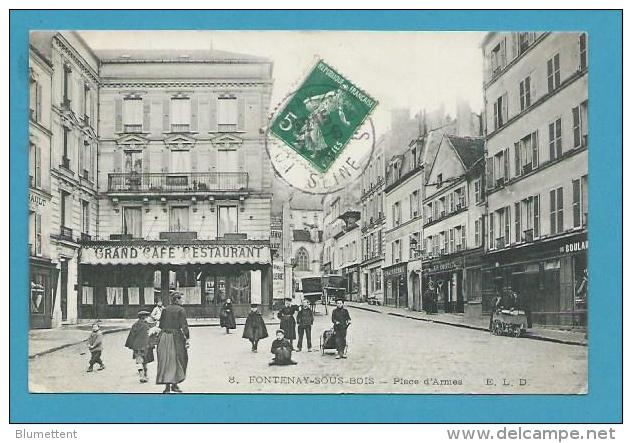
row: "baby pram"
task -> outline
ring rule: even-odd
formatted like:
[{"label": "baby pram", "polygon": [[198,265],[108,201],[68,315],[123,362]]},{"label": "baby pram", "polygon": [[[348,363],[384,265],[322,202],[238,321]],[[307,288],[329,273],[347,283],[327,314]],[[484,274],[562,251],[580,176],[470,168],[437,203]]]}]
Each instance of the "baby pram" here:
[{"label": "baby pram", "polygon": [[520,337],[522,333],[526,331],[527,325],[527,317],[525,311],[521,310],[498,309],[493,314],[492,318],[491,333],[494,335],[505,335],[509,336]]},{"label": "baby pram", "polygon": [[[333,328],[324,331],[320,338],[320,343],[321,355],[325,355],[326,351],[330,350],[336,352],[337,350],[336,345],[335,332]],[[348,347],[348,344],[345,348],[344,353],[346,355]]]}]

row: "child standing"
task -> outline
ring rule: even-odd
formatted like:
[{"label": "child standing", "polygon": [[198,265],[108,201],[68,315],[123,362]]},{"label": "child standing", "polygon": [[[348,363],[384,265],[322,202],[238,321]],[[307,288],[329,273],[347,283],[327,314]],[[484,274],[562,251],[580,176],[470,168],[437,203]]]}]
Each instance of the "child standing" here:
[{"label": "child standing", "polygon": [[138,320],[131,328],[124,346],[133,351],[132,358],[135,360],[139,376],[140,383],[145,383],[148,381],[147,374],[147,364],[154,361],[153,348],[150,342],[149,332],[151,319],[148,311],[142,310],[138,312]]},{"label": "child standing", "polygon": [[267,328],[263,319],[257,308],[258,304],[251,304],[250,311],[246,320],[242,337],[250,340],[252,347],[251,351],[257,353],[258,340],[269,337],[268,336]]},{"label": "child standing", "polygon": [[274,358],[269,364],[270,366],[275,365],[294,365],[298,363],[291,359],[291,356],[293,348],[291,342],[285,338],[285,332],[281,329],[276,331],[276,338],[273,342],[271,348],[271,353],[274,354]]},{"label": "child standing", "polygon": [[101,359],[101,356],[103,348],[103,335],[101,331],[98,323],[94,323],[92,327],[92,332],[88,340],[88,348],[91,354],[89,365],[87,372],[93,372],[93,366],[98,363],[100,367],[98,370],[102,370],[106,368]]}]

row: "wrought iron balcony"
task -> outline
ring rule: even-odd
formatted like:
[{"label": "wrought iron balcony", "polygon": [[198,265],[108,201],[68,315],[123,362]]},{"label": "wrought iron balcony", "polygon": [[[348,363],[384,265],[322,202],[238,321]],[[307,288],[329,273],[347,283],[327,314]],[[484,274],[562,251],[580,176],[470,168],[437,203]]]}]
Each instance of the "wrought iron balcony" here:
[{"label": "wrought iron balcony", "polygon": [[248,172],[205,172],[203,173],[110,173],[108,177],[108,192],[113,193],[160,193],[183,192],[202,193],[247,191],[248,187]]}]

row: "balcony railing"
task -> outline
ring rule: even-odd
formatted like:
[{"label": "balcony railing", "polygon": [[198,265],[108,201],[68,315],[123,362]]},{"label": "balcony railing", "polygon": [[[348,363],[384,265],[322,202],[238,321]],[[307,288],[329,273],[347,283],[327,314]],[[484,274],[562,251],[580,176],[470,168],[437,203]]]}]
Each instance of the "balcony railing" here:
[{"label": "balcony railing", "polygon": [[501,238],[496,238],[496,248],[499,249],[500,249],[506,246],[506,241],[504,237],[499,237]]},{"label": "balcony railing", "polygon": [[533,242],[534,238],[534,233],[533,229],[528,229],[523,231],[523,240],[526,242]]},{"label": "balcony railing", "polygon": [[239,191],[248,189],[248,172],[207,172],[205,173],[110,173],[108,179],[108,192],[115,192],[134,193],[143,192],[216,192]]},{"label": "balcony railing", "polygon": [[124,132],[127,133],[141,133],[142,131],[142,125],[140,124],[125,124],[124,127]]},{"label": "balcony railing", "polygon": [[64,240],[73,241],[73,230],[70,228],[63,226],[61,226],[60,231],[60,238]]}]

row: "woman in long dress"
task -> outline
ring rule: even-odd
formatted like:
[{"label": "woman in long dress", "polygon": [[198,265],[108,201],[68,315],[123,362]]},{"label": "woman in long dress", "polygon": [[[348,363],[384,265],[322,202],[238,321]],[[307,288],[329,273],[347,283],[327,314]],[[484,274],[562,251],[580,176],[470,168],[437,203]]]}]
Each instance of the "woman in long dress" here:
[{"label": "woman in long dress", "polygon": [[172,295],[172,304],[165,307],[161,315],[159,326],[161,330],[160,336],[157,348],[157,372],[156,383],[165,385],[164,393],[176,392],[178,393],[182,392],[178,384],[185,380],[188,362],[189,330],[185,310],[181,305],[182,299],[182,294],[175,291]]}]

